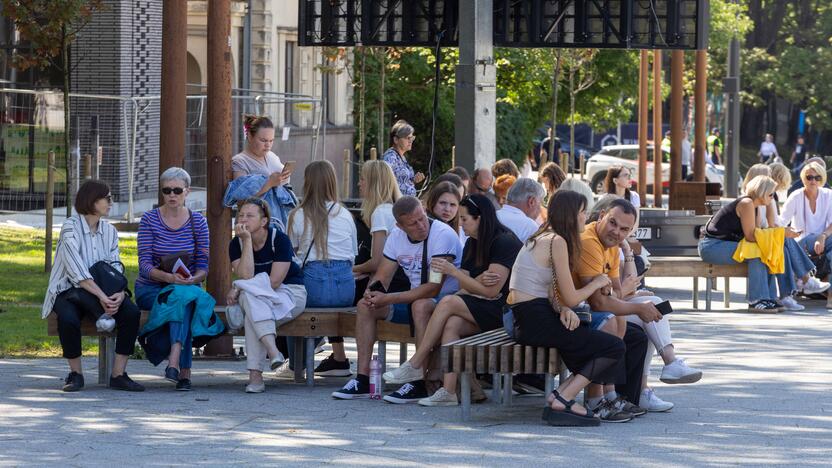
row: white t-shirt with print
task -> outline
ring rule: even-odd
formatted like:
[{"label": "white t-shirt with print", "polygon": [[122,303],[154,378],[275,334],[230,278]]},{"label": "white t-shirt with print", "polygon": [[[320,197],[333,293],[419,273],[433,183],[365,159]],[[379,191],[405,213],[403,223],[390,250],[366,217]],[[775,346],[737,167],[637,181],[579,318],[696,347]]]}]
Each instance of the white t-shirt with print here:
[{"label": "white t-shirt with print", "polygon": [[370,232],[373,233],[381,231],[385,231],[388,235],[392,232],[396,225],[396,221],[392,211],[393,205],[389,203],[385,203],[377,206],[374,210],[371,216],[371,221]]},{"label": "white t-shirt with print", "polygon": [[[396,226],[388,236],[383,253],[384,257],[399,264],[408,276],[413,290],[422,284],[422,257],[424,249],[423,242],[412,242],[403,230]],[[444,256],[452,257],[452,262],[457,268],[461,265],[462,247],[457,233],[445,223],[433,220],[427,241],[428,260],[425,264],[430,265],[430,258]],[[458,281],[454,278],[447,277],[441,290],[440,295],[452,294],[459,289]]]}]

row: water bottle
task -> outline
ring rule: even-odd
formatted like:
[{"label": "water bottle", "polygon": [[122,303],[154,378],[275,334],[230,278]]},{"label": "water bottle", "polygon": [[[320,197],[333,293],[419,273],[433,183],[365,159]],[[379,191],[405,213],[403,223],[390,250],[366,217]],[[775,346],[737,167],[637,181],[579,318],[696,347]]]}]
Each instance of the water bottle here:
[{"label": "water bottle", "polygon": [[377,355],[373,355],[370,365],[370,399],[381,399],[382,384],[381,369],[381,363],[379,360]]}]

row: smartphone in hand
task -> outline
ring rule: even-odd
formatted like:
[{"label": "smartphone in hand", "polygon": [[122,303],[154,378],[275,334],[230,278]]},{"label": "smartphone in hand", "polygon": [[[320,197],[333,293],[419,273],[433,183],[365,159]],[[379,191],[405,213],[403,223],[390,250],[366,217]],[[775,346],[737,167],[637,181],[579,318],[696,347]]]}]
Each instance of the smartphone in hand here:
[{"label": "smartphone in hand", "polygon": [[663,316],[672,313],[673,311],[670,301],[667,301],[667,300],[657,304],[655,304],[656,309],[663,315]]}]

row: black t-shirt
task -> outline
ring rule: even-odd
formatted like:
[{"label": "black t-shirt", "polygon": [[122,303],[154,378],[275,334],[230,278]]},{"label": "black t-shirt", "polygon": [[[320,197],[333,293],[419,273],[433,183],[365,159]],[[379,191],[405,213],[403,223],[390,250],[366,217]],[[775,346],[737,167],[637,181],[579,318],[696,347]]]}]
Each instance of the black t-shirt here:
[{"label": "black t-shirt", "polygon": [[[516,258],[523,245],[513,232],[507,230],[493,239],[490,249],[487,262],[483,265],[476,265],[476,252],[477,240],[473,238],[468,238],[464,247],[461,269],[468,271],[471,277],[475,278],[487,270],[490,264],[497,264],[505,266],[510,271],[514,264]],[[509,288],[509,278],[507,278],[501,291],[504,299],[508,292]]]},{"label": "black t-shirt", "polygon": [[[286,284],[303,284],[303,278],[300,266],[293,262],[293,251],[291,242],[286,234],[275,229],[269,229],[266,241],[263,247],[259,250],[253,252],[254,264],[254,271],[255,275],[263,272],[270,274],[273,262],[289,262],[290,266],[283,283]],[[241,258],[241,253],[242,246],[239,238],[235,237],[230,241],[229,248],[229,255],[232,262]],[[273,241],[273,234],[277,234]]]}]

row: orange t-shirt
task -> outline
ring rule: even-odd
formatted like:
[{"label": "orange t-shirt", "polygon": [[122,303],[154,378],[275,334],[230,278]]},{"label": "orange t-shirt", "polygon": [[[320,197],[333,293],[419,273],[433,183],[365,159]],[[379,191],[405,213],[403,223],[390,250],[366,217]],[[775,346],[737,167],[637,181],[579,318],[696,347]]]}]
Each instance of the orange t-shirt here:
[{"label": "orange t-shirt", "polygon": [[581,254],[577,264],[576,270],[573,274],[573,279],[576,287],[583,287],[580,277],[591,278],[601,274],[606,274],[611,278],[618,278],[619,274],[620,258],[619,247],[615,246],[610,248],[605,248],[599,239],[596,230],[596,221],[587,225],[583,233],[581,233]]}]

